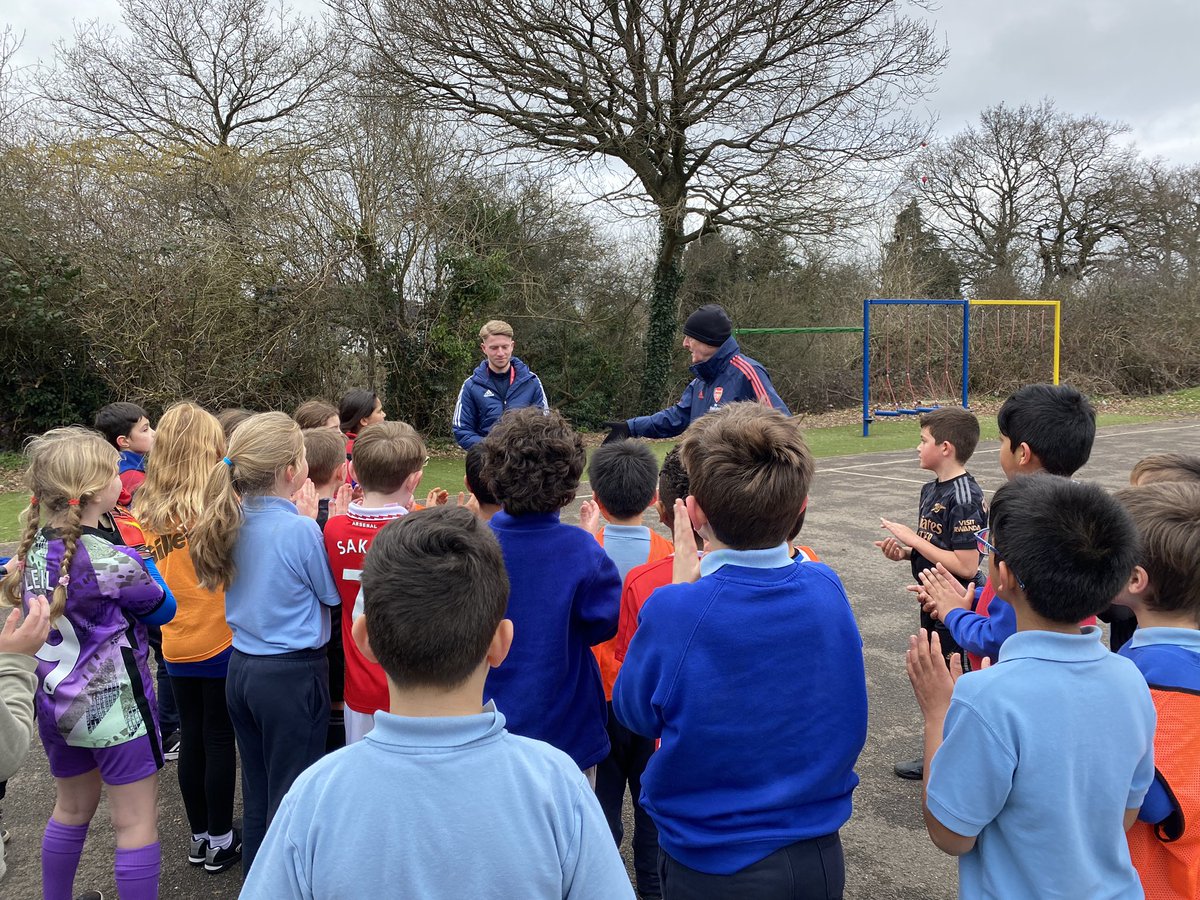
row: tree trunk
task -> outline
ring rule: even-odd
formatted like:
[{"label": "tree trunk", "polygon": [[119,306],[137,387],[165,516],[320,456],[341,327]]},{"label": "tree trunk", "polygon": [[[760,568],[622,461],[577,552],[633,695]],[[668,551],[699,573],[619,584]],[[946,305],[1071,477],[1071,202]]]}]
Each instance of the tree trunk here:
[{"label": "tree trunk", "polygon": [[665,404],[677,323],[677,295],[682,280],[679,268],[682,223],[672,210],[660,213],[660,237],[654,272],[647,335],[645,343],[645,363],[639,401],[639,413],[648,414],[659,409]]}]

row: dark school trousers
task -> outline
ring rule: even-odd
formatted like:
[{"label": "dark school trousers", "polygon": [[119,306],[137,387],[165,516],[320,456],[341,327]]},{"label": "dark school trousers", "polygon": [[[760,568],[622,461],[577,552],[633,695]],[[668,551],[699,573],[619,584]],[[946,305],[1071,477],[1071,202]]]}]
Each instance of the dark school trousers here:
[{"label": "dark school trousers", "polygon": [[818,900],[842,900],[845,882],[844,856],[838,832],[798,842],[784,847],[743,869],[730,875],[713,875],[700,872],[675,860],[664,851],[660,851],[659,872],[664,900]]},{"label": "dark school trousers", "polygon": [[632,732],[616,719],[609,701],[607,728],[611,748],[610,754],[598,764],[596,774],[596,794],[618,848],[622,845],[624,834],[622,815],[625,790],[628,783],[633,804],[634,822],[632,845],[637,891],[640,900],[650,900],[661,897],[657,865],[659,851],[657,827],[640,803],[641,777],[655,748],[655,740]]},{"label": "dark school trousers", "polygon": [[178,778],[189,826],[193,833],[208,833],[215,837],[224,835],[232,829],[236,771],[235,737],[226,702],[226,679],[222,677],[170,676],[180,715],[181,744],[178,765]]},{"label": "dark school trousers", "polygon": [[243,871],[249,871],[270,823],[283,798],[298,775],[324,755],[330,711],[328,661],[325,647],[269,656],[252,656],[233,649],[226,681],[226,696],[242,768],[243,822]]}]

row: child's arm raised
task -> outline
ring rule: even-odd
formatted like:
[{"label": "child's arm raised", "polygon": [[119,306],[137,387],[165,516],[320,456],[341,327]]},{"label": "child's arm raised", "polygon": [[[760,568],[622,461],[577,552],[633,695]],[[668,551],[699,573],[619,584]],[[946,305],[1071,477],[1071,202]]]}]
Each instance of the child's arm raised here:
[{"label": "child's arm raised", "polygon": [[881,527],[889,531],[899,543],[917,552],[932,563],[944,565],[955,577],[972,578],[978,569],[980,556],[975,548],[954,550],[939,548],[926,539],[921,537],[912,529],[905,525],[881,518]]},{"label": "child's arm raised", "polygon": [[615,637],[617,630],[622,582],[618,569],[598,543],[594,543],[596,563],[591,576],[577,588],[574,603],[574,617],[580,628],[585,643],[589,646],[594,646]]},{"label": "child's arm raised", "polygon": [[[947,627],[958,644],[969,652],[981,657],[996,658],[1004,641],[1016,631],[1016,617],[1012,606],[997,596],[991,598],[987,617],[970,610],[971,598],[946,571],[939,571],[940,580],[948,591],[937,599],[931,599],[926,583],[910,586],[908,590],[916,592],[927,612],[934,613]],[[935,570],[924,570],[927,576]],[[985,596],[990,588],[990,584],[985,590]]]},{"label": "child's arm raised", "polygon": [[175,599],[171,593],[156,581],[148,567],[153,560],[143,559],[137,551],[129,547],[115,546],[111,548],[118,558],[115,566],[101,574],[98,569],[97,574],[104,585],[102,589],[117,605],[127,610],[143,623],[149,625],[161,625],[171,621],[176,613]]},{"label": "child's arm raised", "polygon": [[306,528],[311,530],[309,537],[312,543],[306,548],[307,552],[303,557],[302,563],[306,580],[319,602],[326,606],[337,606],[342,602],[333,574],[321,531],[313,520],[303,520],[306,524]]},{"label": "child's arm raised", "polygon": [[[935,846],[951,855],[960,856],[972,850],[976,843],[976,834],[963,834],[945,825],[930,807],[930,781],[938,764],[937,755],[943,744],[943,737],[955,684],[962,673],[961,655],[953,654],[948,669],[942,658],[939,635],[921,629],[920,634],[911,637],[906,657],[906,668],[925,721],[924,733],[925,765],[923,785],[923,814],[927,830]],[[986,802],[987,792],[980,792]]]}]

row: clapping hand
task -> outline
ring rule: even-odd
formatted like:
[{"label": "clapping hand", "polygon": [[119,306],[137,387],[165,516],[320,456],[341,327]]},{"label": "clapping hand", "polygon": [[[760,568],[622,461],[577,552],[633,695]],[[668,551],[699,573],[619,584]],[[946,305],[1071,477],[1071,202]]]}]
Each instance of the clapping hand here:
[{"label": "clapping hand", "polygon": [[22,617],[21,610],[15,609],[9,614],[0,630],[0,652],[15,653],[32,656],[45,644],[50,630],[49,604],[45,595],[38,595],[29,601],[27,613]]}]

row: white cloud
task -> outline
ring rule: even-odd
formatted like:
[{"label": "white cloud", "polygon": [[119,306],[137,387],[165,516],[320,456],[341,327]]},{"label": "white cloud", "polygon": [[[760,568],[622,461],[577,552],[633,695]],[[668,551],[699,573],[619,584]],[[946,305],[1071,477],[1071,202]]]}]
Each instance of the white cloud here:
[{"label": "white cloud", "polygon": [[1064,112],[1091,114],[1130,125],[1137,143],[1151,155],[1160,154],[1180,163],[1200,162],[1200,132],[1194,90],[1200,79],[1200,56],[1195,51],[1195,40],[1200,31],[1200,5],[1192,0],[1149,0],[1136,4],[1123,0],[948,0],[933,16],[950,49],[950,60],[929,105],[939,117],[942,133],[950,133],[977,119],[980,109],[1002,102],[1017,105],[1051,97]]}]

